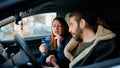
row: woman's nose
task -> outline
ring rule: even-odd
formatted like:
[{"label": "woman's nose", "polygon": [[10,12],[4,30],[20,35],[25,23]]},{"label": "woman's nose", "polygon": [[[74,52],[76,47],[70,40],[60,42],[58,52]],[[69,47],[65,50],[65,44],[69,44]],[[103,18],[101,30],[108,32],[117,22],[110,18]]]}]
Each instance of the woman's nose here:
[{"label": "woman's nose", "polygon": [[57,30],[60,28],[57,26],[54,28]]}]

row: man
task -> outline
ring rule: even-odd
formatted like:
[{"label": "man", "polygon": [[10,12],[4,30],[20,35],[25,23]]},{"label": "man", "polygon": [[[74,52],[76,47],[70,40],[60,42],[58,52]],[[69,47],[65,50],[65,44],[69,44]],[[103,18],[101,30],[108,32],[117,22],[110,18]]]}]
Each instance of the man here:
[{"label": "man", "polygon": [[115,44],[114,39],[116,36],[113,32],[105,28],[96,21],[98,21],[98,17],[95,14],[88,11],[74,11],[76,12],[72,12],[69,17],[70,20],[69,31],[72,35],[73,37],[67,45],[64,50],[64,53],[67,59],[69,59],[71,61],[69,65],[69,68],[79,67],[84,65],[88,65],[94,63],[100,62],[108,59],[114,58],[113,51],[114,53],[115,48]]}]

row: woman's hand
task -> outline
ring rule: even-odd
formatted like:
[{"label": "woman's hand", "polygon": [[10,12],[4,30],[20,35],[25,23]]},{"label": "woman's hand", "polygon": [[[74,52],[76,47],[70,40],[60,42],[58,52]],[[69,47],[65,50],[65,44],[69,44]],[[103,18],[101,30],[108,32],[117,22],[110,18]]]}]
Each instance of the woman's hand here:
[{"label": "woman's hand", "polygon": [[55,56],[53,55],[49,55],[46,59],[46,63],[51,64],[53,64],[57,62],[57,60]]},{"label": "woman's hand", "polygon": [[54,65],[52,66],[42,66],[42,68],[60,68],[58,64],[57,65],[57,60],[54,55],[51,55],[46,58],[46,63],[50,65]]},{"label": "woman's hand", "polygon": [[56,35],[55,39],[57,40],[57,44],[58,46],[61,45],[62,37],[60,35]]},{"label": "woman's hand", "polygon": [[50,61],[52,62],[51,63],[54,67],[52,68],[61,68],[59,66],[54,59]]},{"label": "woman's hand", "polygon": [[47,53],[47,49],[46,44],[41,44],[39,47],[39,49],[41,53],[46,55]]}]

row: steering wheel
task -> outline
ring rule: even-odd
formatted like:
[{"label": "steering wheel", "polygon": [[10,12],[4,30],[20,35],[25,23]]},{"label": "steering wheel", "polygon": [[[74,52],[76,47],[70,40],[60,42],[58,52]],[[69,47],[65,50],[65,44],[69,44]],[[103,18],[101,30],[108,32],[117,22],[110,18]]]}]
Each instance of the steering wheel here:
[{"label": "steering wheel", "polygon": [[33,55],[32,53],[31,55],[31,50],[30,49],[24,40],[20,35],[16,34],[14,37],[16,41],[20,46],[20,47],[25,53],[34,65],[40,68],[41,68],[40,64],[38,63],[36,59]]}]

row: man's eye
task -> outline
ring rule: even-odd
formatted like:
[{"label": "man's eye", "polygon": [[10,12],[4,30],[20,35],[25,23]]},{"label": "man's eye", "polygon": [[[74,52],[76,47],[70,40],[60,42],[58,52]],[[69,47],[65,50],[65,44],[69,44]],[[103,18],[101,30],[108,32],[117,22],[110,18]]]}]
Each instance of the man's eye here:
[{"label": "man's eye", "polygon": [[71,23],[69,26],[73,26]]}]

